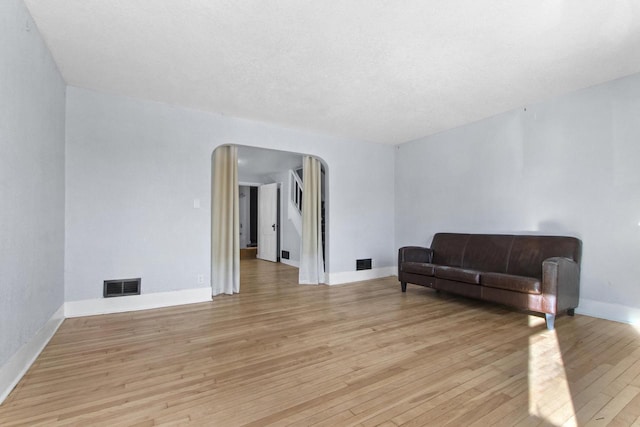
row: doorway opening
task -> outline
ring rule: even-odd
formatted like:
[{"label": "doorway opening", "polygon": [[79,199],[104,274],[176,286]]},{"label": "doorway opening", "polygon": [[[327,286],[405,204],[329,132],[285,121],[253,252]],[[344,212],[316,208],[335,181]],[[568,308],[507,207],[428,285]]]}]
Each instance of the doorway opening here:
[{"label": "doorway opening", "polygon": [[239,216],[240,248],[240,259],[246,259],[256,258],[273,262],[280,262],[281,230],[282,217],[281,206],[281,183],[271,183],[258,186],[252,185],[239,185]]},{"label": "doorway opening", "polygon": [[240,248],[240,259],[252,259],[257,257],[258,237],[258,186],[242,185],[239,186],[239,216]]},{"label": "doorway opening", "polygon": [[[239,227],[237,225],[239,258],[257,258],[286,264],[299,269],[302,237],[301,194],[303,154],[262,148],[234,145],[237,149],[237,192]],[[329,236],[324,233],[327,222],[325,214],[328,210],[328,192],[326,188],[326,164],[322,162],[322,228],[323,258],[327,266],[328,251],[324,248],[328,245]],[[263,191],[272,184],[271,199],[275,191],[275,201],[268,207],[261,206],[261,188]],[[274,217],[260,221],[261,211],[275,213]],[[216,269],[216,265],[212,265],[212,270]]]},{"label": "doorway opening", "polygon": [[[246,196],[240,198],[240,247],[243,255],[251,256],[255,254],[258,259],[284,263],[299,268],[301,238],[302,234],[302,219],[300,209],[296,207],[292,199],[294,180],[303,164],[303,154],[254,147],[238,146],[238,179],[240,187],[239,193]],[[257,200],[252,199],[251,191],[258,193]],[[252,237],[257,230],[257,236]]]}]

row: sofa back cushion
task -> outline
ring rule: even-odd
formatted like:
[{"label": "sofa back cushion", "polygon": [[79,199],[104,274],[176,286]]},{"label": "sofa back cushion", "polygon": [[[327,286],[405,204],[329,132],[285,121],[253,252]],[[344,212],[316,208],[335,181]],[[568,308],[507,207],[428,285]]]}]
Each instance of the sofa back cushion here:
[{"label": "sofa back cushion", "polygon": [[514,236],[510,235],[501,235],[471,234],[469,238],[464,252],[463,261],[463,267],[470,269],[488,272],[506,273],[508,264],[510,250],[513,242]]},{"label": "sofa back cushion", "polygon": [[566,257],[580,264],[581,254],[581,240],[572,237],[554,236],[514,236],[514,241],[512,246],[507,269],[508,274],[520,275],[542,279],[542,262],[546,259],[552,257]]},{"label": "sofa back cushion", "polygon": [[481,234],[436,233],[430,246],[433,250],[433,264],[450,266],[482,271],[518,275],[542,279],[542,262],[546,259],[552,257],[565,257],[580,263],[581,253],[581,240],[571,237],[555,236]]},{"label": "sofa back cushion", "polygon": [[466,245],[470,235],[469,234],[447,233],[438,233],[434,235],[431,246],[434,252],[433,257],[433,264],[444,265],[456,267],[462,267],[463,257]]}]

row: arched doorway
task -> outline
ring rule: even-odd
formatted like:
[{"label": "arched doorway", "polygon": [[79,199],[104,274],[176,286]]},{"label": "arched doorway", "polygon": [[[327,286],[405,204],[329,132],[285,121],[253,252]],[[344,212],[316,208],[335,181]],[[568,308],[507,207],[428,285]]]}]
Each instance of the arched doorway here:
[{"label": "arched doorway", "polygon": [[[252,216],[260,213],[257,209],[252,209],[252,193],[261,186],[272,184],[276,184],[278,188],[280,197],[277,201],[278,220],[275,227],[277,232],[276,262],[281,262],[299,268],[302,230],[301,229],[301,201],[302,161],[304,154],[264,148],[238,145],[238,174],[239,214],[239,240],[241,250],[257,246],[256,255],[260,247],[260,233],[254,233],[257,222]],[[322,160],[322,206],[324,231],[328,218],[328,200],[326,188],[327,165]],[[323,233],[323,254],[326,261],[328,254],[328,233]],[[215,268],[212,259],[212,270]]]}]

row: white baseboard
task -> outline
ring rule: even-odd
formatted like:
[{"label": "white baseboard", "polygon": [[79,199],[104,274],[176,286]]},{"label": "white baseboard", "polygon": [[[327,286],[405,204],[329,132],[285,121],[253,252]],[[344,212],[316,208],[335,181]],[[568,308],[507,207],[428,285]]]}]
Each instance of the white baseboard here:
[{"label": "white baseboard", "polygon": [[0,367],[0,404],[4,401],[13,389],[22,378],[56,332],[64,319],[64,303],[52,316],[30,341],[24,344],[4,365]]},{"label": "white baseboard", "polygon": [[610,303],[587,299],[581,298],[578,306],[575,311],[576,313],[600,318],[624,323],[635,324],[640,324],[640,308],[627,306],[619,304]]},{"label": "white baseboard", "polygon": [[290,260],[281,258],[280,261],[281,263],[297,268],[299,268],[299,261],[294,260]]},{"label": "white baseboard", "polygon": [[142,310],[210,301],[212,291],[210,287],[205,287],[176,291],[162,292],[128,296],[124,297],[105,298],[75,301],[69,301],[65,303],[64,312],[66,318]]},{"label": "white baseboard", "polygon": [[329,285],[335,285],[368,280],[397,275],[397,269],[394,265],[390,267],[386,267],[374,268],[369,270],[349,271],[345,272],[329,273],[325,273],[325,283]]}]

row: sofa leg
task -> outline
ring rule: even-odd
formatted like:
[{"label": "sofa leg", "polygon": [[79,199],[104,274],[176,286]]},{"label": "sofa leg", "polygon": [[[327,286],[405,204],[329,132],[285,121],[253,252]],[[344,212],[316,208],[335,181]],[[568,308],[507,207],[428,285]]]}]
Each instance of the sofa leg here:
[{"label": "sofa leg", "polygon": [[575,309],[573,308],[571,308],[567,310],[567,315],[572,316],[574,316],[575,312]]},{"label": "sofa leg", "polygon": [[406,282],[401,282],[401,286],[402,292],[406,292],[407,284]]},{"label": "sofa leg", "polygon": [[545,312],[545,317],[547,329],[549,330],[553,330],[554,328],[555,315],[551,314],[546,314]]}]

